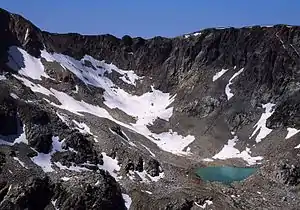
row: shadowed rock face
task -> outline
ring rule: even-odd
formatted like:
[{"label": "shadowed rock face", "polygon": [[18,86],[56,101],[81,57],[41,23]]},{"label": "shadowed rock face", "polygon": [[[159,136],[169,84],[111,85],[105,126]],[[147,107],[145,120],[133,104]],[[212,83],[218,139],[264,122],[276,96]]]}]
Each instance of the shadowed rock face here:
[{"label": "shadowed rock face", "polygon": [[18,130],[18,122],[19,120],[17,116],[17,111],[14,105],[14,101],[7,96],[5,96],[1,99],[0,112],[0,135],[6,136],[11,135],[17,134]]},{"label": "shadowed rock face", "polygon": [[[299,71],[300,27],[295,26],[277,25],[273,27],[262,27],[258,26],[245,28],[207,29],[201,31],[198,35],[180,36],[172,38],[156,37],[149,39],[125,37],[121,39],[110,35],[87,36],[73,33],[67,34],[56,34],[42,31],[24,18],[0,9],[0,36],[6,42],[0,41],[0,72],[8,72],[7,87],[0,95],[0,135],[5,136],[17,134],[22,121],[24,125],[28,145],[21,143],[8,147],[0,144],[0,209],[52,209],[56,207],[60,209],[126,209],[121,192],[129,192],[133,199],[132,209],[194,209],[213,200],[212,209],[255,209],[260,208],[271,209],[289,206],[299,206],[300,202],[292,196],[298,193],[290,189],[300,184],[299,157],[294,145],[298,140],[296,136],[287,143],[283,141],[287,127],[300,129],[300,76]],[[120,78],[121,74],[115,71],[104,74],[117,85],[135,94],[149,92],[149,85],[153,84],[156,89],[176,95],[173,105],[173,114],[169,121],[158,119],[146,126],[155,134],[163,133],[171,129],[183,135],[191,134],[196,137],[191,146],[194,151],[192,156],[174,156],[159,149],[155,141],[151,142],[135,132],[102,118],[96,119],[89,115],[80,116],[73,114],[74,119],[89,122],[94,131],[90,132],[79,127],[75,128],[71,126],[69,121],[58,116],[57,109],[46,103],[43,97],[39,97],[18,81],[12,75],[17,73],[7,67],[9,46],[19,46],[37,59],[44,48],[49,52],[61,53],[80,60],[86,54],[113,64],[124,70],[134,70],[139,76],[143,76],[143,81],[135,86],[124,84]],[[239,134],[240,140],[236,146],[241,148],[250,147],[255,143],[249,137],[253,131],[253,126],[264,112],[262,104],[274,103],[274,113],[266,120],[266,127],[277,132],[255,148],[254,156],[263,154],[266,162],[252,180],[229,188],[217,185],[208,185],[190,177],[190,168],[203,164],[200,160],[204,157],[211,157],[222,149],[231,135]],[[101,106],[105,103],[104,94],[105,90],[84,84],[72,72],[65,69],[56,62],[48,62],[42,59],[45,71],[51,78],[34,81],[49,89],[53,88],[72,96],[79,101],[83,100]],[[56,172],[46,173],[31,161],[39,152],[45,155],[55,153],[50,160],[63,166],[52,164]],[[99,168],[106,166],[107,157],[116,158],[120,164],[122,179],[122,188],[112,175]],[[141,180],[130,182],[130,172],[147,173],[152,179],[164,172],[165,180],[157,183]],[[254,189],[260,189],[266,187],[270,192],[258,198]],[[219,80],[213,81],[213,76],[222,69],[229,69]],[[225,93],[225,89],[231,80],[230,90],[235,96],[229,100]],[[289,192],[288,203],[281,202],[281,192]],[[59,137],[60,148],[53,148],[53,136]],[[124,114],[112,108],[113,117],[122,118]],[[21,99],[16,99],[9,95],[10,92],[18,92]],[[243,68],[242,74],[232,80],[232,76]],[[77,167],[84,171],[71,172],[70,167]],[[84,65],[96,69],[90,61],[85,61]],[[242,197],[233,201],[233,195],[240,193]],[[134,116],[126,116],[126,122],[134,120]],[[223,164],[241,164],[234,161]],[[143,191],[145,185],[149,191]],[[157,190],[152,196],[151,190]],[[18,158],[25,161],[18,163]]]}]

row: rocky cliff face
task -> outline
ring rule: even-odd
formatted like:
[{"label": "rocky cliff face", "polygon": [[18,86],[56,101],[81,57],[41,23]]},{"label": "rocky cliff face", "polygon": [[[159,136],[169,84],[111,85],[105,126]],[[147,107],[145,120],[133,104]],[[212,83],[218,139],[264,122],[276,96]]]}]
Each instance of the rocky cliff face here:
[{"label": "rocky cliff face", "polygon": [[[278,209],[283,208],[296,209],[299,204],[300,161],[298,153],[300,122],[300,73],[299,69],[300,27],[283,25],[268,27],[257,26],[241,28],[209,29],[173,38],[155,37],[151,39],[124,37],[120,39],[110,35],[88,36],[77,34],[54,34],[42,31],[23,17],[0,9],[0,80],[1,91],[0,102],[0,205],[3,209],[193,209],[201,208],[220,209]],[[259,166],[258,172],[243,182],[229,187],[217,184],[207,184],[194,176],[194,168],[211,164],[216,165]]]}]

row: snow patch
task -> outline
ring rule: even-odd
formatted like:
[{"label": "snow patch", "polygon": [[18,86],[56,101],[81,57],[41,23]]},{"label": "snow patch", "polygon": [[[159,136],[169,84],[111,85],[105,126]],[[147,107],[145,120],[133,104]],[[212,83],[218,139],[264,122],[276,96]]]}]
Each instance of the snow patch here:
[{"label": "snow patch", "polygon": [[235,146],[237,141],[238,141],[238,137],[236,136],[233,137],[235,138],[228,140],[227,145],[224,145],[224,146],[221,151],[212,157],[214,159],[218,159],[222,160],[234,158],[240,158],[247,162],[249,164],[247,165],[252,165],[257,164],[257,161],[259,161],[263,159],[263,157],[259,156],[253,157],[249,154],[251,154],[250,148],[245,147],[247,148],[245,150],[241,152],[237,149],[233,146]]},{"label": "snow patch", "polygon": [[185,136],[180,135],[176,132],[173,132],[170,128],[169,132],[164,132],[159,134],[151,133],[147,134],[155,140],[153,142],[157,144],[157,146],[161,148],[162,150],[170,152],[174,154],[181,155],[190,155],[192,154],[188,151],[183,151],[187,146],[195,140],[195,137],[190,135]]},{"label": "snow patch", "polygon": [[127,174],[132,181],[136,180],[135,177],[136,176],[140,176],[138,177],[142,180],[139,182],[143,183],[146,183],[157,182],[161,179],[165,177],[165,176],[164,172],[160,172],[158,176],[153,177],[148,174],[144,169],[142,172],[136,171],[129,171],[129,174]]},{"label": "snow patch", "polygon": [[90,130],[90,129],[85,123],[81,122],[77,122],[76,120],[72,120],[72,121],[77,127],[77,131],[78,129],[81,133],[86,134],[88,134],[93,135]]},{"label": "snow patch", "polygon": [[43,64],[39,58],[36,58],[27,53],[26,51],[20,48],[15,46],[11,46],[8,51],[9,54],[8,61],[7,65],[11,68],[16,71],[20,74],[33,79],[40,80],[42,76],[46,78],[50,77],[45,73]]},{"label": "snow patch", "polygon": [[229,100],[235,95],[231,92],[230,85],[232,85],[233,83],[234,78],[241,74],[243,72],[244,68],[241,69],[233,75],[230,79],[228,84],[226,85],[225,90],[225,94],[227,95],[227,99]]},{"label": "snow patch", "polygon": [[288,139],[300,132],[300,130],[293,128],[287,128],[287,132],[288,132],[285,138],[286,139]]},{"label": "snow patch", "polygon": [[275,105],[276,104],[268,103],[267,104],[263,104],[262,106],[265,110],[265,113],[262,113],[262,114],[259,120],[254,126],[255,129],[252,134],[249,138],[250,140],[256,133],[257,135],[255,140],[257,144],[258,143],[262,141],[266,136],[272,132],[272,129],[270,129],[266,127],[266,123],[268,118],[271,117],[275,110],[273,109]]},{"label": "snow patch", "polygon": [[229,69],[222,69],[222,70],[216,73],[213,77],[213,83],[215,81],[224,75]]},{"label": "snow patch", "polygon": [[120,170],[120,165],[119,167],[117,159],[114,159],[108,156],[107,155],[105,152],[102,152],[103,158],[103,163],[104,161],[103,165],[99,165],[98,163],[98,166],[99,168],[105,170],[109,172],[111,176],[113,176],[117,181],[118,177],[118,173]]},{"label": "snow patch", "polygon": [[55,210],[59,210],[60,209],[56,208],[56,204],[57,200],[52,200],[51,202]]},{"label": "snow patch", "polygon": [[68,181],[72,178],[68,177],[62,177],[61,180],[66,181]]},{"label": "snow patch", "polygon": [[111,89],[105,91],[104,96],[105,99],[104,104],[108,106],[108,107],[112,109],[117,108],[129,115],[138,118],[137,123],[136,121],[136,126],[142,125],[146,125],[153,122],[158,117],[162,119],[167,120],[172,116],[173,111],[173,107],[167,107],[174,101],[175,97],[170,97],[169,93],[164,93],[160,91],[153,88],[153,86],[151,86],[152,92],[148,92],[140,96],[132,95],[126,92],[122,89],[114,89],[114,91]]},{"label": "snow patch", "polygon": [[129,209],[131,205],[132,201],[131,197],[130,196],[126,194],[122,194],[122,196],[124,200],[126,208]]},{"label": "snow patch", "polygon": [[51,158],[52,154],[56,153],[54,152],[59,152],[64,151],[61,146],[63,142],[64,141],[59,142],[59,138],[54,136],[53,138],[52,136],[52,150],[51,152],[47,154],[43,153],[38,153],[38,155],[34,157],[31,158],[31,159],[36,165],[40,166],[45,173],[49,172],[53,172],[54,170],[52,167]]},{"label": "snow patch", "polygon": [[10,96],[15,99],[19,99],[19,97],[14,93],[10,93]]},{"label": "snow patch", "polygon": [[188,38],[192,36],[198,36],[202,34],[201,32],[195,32],[197,33],[189,34],[184,35],[184,38]]},{"label": "snow patch", "polygon": [[151,195],[152,194],[154,194],[150,191],[145,190],[141,190],[141,192],[144,192]]},{"label": "snow patch", "polygon": [[211,205],[214,203],[210,200],[205,200],[203,205],[201,205],[196,202],[194,202],[195,205],[203,209],[207,208],[205,207]]},{"label": "snow patch", "polygon": [[19,143],[24,142],[22,143],[28,144],[28,141],[25,134],[25,123],[23,126],[21,135],[17,138],[15,139],[13,144]]},{"label": "snow patch", "polygon": [[210,158],[204,158],[203,161],[208,162],[213,162],[214,160]]},{"label": "snow patch", "polygon": [[201,34],[201,32],[198,32],[191,35],[196,36],[202,35]]},{"label": "snow patch", "polygon": [[4,75],[0,75],[0,80],[6,80],[7,79]]},{"label": "snow patch", "polygon": [[300,144],[294,147],[296,149],[300,149]]},{"label": "snow patch", "polygon": [[52,168],[51,159],[51,154],[47,153],[49,154],[42,153],[38,153],[38,155],[30,159],[37,165],[40,166],[45,173],[49,172],[53,172],[55,170]]}]

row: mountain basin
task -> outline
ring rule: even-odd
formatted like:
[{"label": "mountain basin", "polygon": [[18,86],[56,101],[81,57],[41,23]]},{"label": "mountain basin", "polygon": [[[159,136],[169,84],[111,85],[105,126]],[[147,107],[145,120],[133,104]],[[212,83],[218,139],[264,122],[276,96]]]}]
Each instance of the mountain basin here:
[{"label": "mountain basin", "polygon": [[241,181],[245,179],[254,173],[257,169],[257,168],[236,167],[224,166],[210,166],[206,167],[198,168],[196,170],[196,175],[202,179],[202,180],[207,181],[214,182],[214,181],[223,183],[224,184],[229,184],[235,181]]}]

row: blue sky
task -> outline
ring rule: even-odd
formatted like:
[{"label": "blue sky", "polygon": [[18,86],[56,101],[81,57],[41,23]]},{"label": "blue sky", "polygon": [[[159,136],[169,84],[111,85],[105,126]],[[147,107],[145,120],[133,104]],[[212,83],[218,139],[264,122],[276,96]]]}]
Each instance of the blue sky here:
[{"label": "blue sky", "polygon": [[267,25],[281,23],[296,25],[300,25],[300,0],[150,0],[57,0],[45,1],[23,0],[1,0],[0,7],[15,13],[21,14],[31,21],[43,30],[62,33],[69,32],[76,32],[86,34],[98,34],[109,33],[119,37],[128,34],[132,36],[152,37],[157,35],[170,37],[196,31],[207,27],[228,26],[238,27],[248,25]]}]

